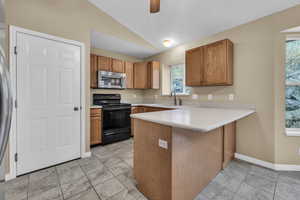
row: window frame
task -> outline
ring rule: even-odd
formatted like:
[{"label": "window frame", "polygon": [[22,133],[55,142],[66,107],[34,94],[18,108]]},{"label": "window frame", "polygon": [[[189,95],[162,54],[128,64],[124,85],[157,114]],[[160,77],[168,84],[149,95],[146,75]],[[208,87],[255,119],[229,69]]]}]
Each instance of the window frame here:
[{"label": "window frame", "polygon": [[172,92],[173,87],[172,80],[172,67],[182,65],[183,67],[183,91],[185,92],[181,93],[176,93],[176,96],[187,96],[191,94],[188,91],[187,93],[186,78],[186,72],[185,63],[177,63],[179,64],[175,64],[169,65],[170,70],[168,71],[170,71],[169,76],[170,86],[169,91],[170,89],[170,95]]},{"label": "window frame", "polygon": [[[286,128],[286,115],[284,115],[285,125],[285,132],[287,136],[300,136],[300,128]],[[300,40],[300,36],[287,36],[285,42],[285,55],[284,60],[286,61],[287,56],[286,53],[286,41],[293,40]],[[300,88],[300,81],[298,82],[287,82],[286,77],[285,75],[284,81],[285,91],[287,86],[299,86]],[[286,75],[286,67],[284,64],[285,73]],[[284,94],[285,101],[286,103],[286,97]],[[286,106],[286,104],[283,105]],[[286,114],[286,111],[285,112]]]}]

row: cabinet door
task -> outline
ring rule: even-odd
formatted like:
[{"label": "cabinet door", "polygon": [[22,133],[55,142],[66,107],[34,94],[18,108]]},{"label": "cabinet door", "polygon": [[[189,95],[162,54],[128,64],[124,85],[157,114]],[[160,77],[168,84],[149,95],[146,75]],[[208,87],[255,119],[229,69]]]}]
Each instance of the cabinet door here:
[{"label": "cabinet door", "polygon": [[90,56],[90,87],[93,88],[97,88],[97,69],[98,71],[97,64],[97,56],[92,54]]},{"label": "cabinet door", "polygon": [[112,71],[111,69],[112,61],[111,61],[112,59],[108,57],[102,56],[98,56],[98,70],[105,71]]},{"label": "cabinet door", "polygon": [[134,74],[133,63],[131,62],[125,62],[125,66],[126,80],[126,88],[132,89],[134,85],[134,76],[133,72]]},{"label": "cabinet door", "polygon": [[112,70],[113,72],[124,73],[124,61],[116,59],[112,59]]},{"label": "cabinet door", "polygon": [[147,62],[141,62],[139,63],[134,63],[134,88],[139,89],[147,89],[149,85],[148,82],[148,69]]},{"label": "cabinet door", "polygon": [[186,85],[189,86],[200,86],[203,79],[203,47],[201,47],[187,51],[186,52]]},{"label": "cabinet door", "polygon": [[91,145],[100,144],[102,143],[102,127],[101,110],[99,109],[91,109],[90,127],[90,143]]},{"label": "cabinet door", "polygon": [[150,80],[150,84],[149,88],[154,89],[159,89],[160,87],[160,63],[157,61],[151,61],[151,63],[150,61],[148,65],[149,69],[148,67],[149,75],[148,80]]},{"label": "cabinet door", "polygon": [[230,64],[230,54],[232,58],[232,56],[230,53],[230,49],[228,49],[228,45],[230,41],[226,40],[222,40],[205,46],[204,49],[204,80],[203,84],[206,85],[225,85],[232,84],[232,64]]}]

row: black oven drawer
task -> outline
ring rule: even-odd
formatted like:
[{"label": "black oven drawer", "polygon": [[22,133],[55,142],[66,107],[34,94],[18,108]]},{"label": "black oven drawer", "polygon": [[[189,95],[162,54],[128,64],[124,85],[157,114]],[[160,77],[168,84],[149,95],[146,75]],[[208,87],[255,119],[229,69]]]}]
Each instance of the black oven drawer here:
[{"label": "black oven drawer", "polygon": [[117,129],[107,130],[103,132],[103,135],[102,142],[104,145],[123,140],[128,139],[131,137],[131,128],[124,128],[122,129]]}]

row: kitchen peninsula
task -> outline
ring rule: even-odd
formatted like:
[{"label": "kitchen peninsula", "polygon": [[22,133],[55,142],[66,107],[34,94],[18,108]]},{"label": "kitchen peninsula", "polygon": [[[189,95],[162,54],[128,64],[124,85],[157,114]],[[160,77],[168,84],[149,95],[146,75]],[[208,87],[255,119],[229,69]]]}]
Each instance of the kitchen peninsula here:
[{"label": "kitchen peninsula", "polygon": [[200,191],[217,175],[219,171],[226,167],[229,162],[234,158],[235,148],[235,137],[236,121],[250,115],[256,111],[249,109],[232,109],[189,107],[185,107],[180,109],[146,113],[132,114],[134,137],[134,174],[139,189],[147,198],[155,200],[193,200]]}]

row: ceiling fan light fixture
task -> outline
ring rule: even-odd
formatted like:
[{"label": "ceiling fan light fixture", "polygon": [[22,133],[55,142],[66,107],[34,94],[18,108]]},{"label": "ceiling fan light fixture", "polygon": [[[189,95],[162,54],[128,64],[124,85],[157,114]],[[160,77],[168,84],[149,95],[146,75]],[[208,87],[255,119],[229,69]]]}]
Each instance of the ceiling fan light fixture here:
[{"label": "ceiling fan light fixture", "polygon": [[160,11],[160,0],[150,0],[150,13],[156,13]]},{"label": "ceiling fan light fixture", "polygon": [[167,39],[163,41],[163,45],[166,47],[170,47],[172,45],[172,41],[168,39]]}]

